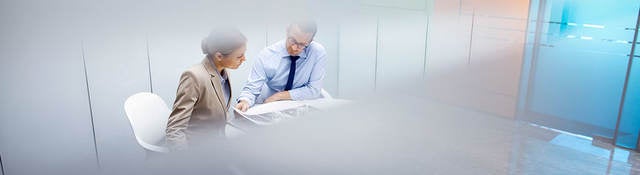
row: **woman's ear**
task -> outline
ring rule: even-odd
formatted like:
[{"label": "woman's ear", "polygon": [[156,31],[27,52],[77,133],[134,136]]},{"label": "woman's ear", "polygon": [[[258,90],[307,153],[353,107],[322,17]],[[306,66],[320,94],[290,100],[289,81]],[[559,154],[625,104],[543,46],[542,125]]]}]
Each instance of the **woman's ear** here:
[{"label": "woman's ear", "polygon": [[223,56],[220,52],[216,52],[214,58],[218,61],[222,61],[223,57]]}]

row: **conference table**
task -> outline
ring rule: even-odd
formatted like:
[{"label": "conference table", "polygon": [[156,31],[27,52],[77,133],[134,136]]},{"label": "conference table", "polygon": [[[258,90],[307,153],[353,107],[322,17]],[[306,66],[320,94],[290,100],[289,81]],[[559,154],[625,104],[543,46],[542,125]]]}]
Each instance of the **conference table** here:
[{"label": "conference table", "polygon": [[329,98],[321,98],[323,99],[296,101],[287,100],[285,101],[279,101],[263,104],[257,104],[246,111],[242,112],[236,109],[233,109],[233,115],[229,121],[227,121],[227,137],[235,137],[246,133],[252,129],[276,124],[280,122],[295,118],[300,117],[315,111],[322,111],[329,110],[332,108],[339,107],[351,103],[349,100]]}]

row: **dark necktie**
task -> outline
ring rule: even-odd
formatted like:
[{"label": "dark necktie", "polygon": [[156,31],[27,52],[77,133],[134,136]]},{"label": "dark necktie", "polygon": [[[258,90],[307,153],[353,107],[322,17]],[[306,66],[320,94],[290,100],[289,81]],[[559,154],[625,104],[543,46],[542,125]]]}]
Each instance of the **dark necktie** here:
[{"label": "dark necktie", "polygon": [[296,62],[299,57],[300,59],[300,56],[289,56],[290,60],[291,58],[291,63],[289,73],[287,82],[284,90],[287,91],[292,89],[292,86],[295,74],[296,66]]}]

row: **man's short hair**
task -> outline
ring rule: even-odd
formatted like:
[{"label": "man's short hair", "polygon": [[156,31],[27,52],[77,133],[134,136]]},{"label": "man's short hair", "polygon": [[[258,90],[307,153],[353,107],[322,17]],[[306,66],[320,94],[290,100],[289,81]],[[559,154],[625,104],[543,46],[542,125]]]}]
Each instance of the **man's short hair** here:
[{"label": "man's short hair", "polygon": [[303,19],[301,20],[296,20],[291,23],[289,27],[289,28],[295,25],[296,26],[303,32],[306,33],[312,33],[314,37],[317,32],[317,25],[315,21],[311,19]]}]

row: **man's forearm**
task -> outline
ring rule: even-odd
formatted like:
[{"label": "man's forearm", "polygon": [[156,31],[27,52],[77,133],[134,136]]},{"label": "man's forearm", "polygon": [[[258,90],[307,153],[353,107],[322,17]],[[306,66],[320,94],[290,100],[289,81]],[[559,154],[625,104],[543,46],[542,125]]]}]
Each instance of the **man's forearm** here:
[{"label": "man's forearm", "polygon": [[283,91],[274,94],[265,100],[265,104],[266,103],[277,101],[286,100],[291,100],[291,96],[289,92],[290,91]]},{"label": "man's forearm", "polygon": [[294,89],[290,91],[289,90],[290,99],[295,100],[307,100],[319,98],[321,97],[321,88],[313,87],[308,85],[298,88]]},{"label": "man's forearm", "polygon": [[275,94],[278,94],[278,100],[291,100],[291,96],[289,91],[283,91]]}]

